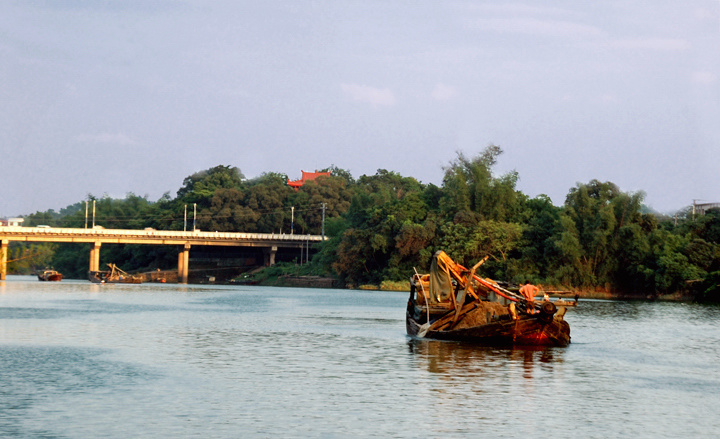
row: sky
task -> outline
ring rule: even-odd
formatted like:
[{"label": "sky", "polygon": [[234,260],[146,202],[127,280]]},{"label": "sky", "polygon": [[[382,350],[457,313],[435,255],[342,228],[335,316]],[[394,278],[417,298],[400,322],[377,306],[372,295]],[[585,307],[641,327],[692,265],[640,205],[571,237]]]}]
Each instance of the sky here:
[{"label": "sky", "polygon": [[167,192],[173,198],[187,176],[218,165],[237,166],[248,179],[273,171],[298,180],[302,172],[334,166],[347,170],[356,178],[384,169],[441,186],[444,170],[460,153],[473,158],[491,143],[503,149],[494,171],[498,176],[515,170],[519,176],[517,188],[532,198],[544,193],[560,206],[571,188],[594,179],[613,182],[626,192],[644,191],[647,206],[667,214],[698,202],[720,202],[720,0],[601,1],[547,0],[542,2],[462,0],[262,0],[3,0],[0,4],[0,170],[0,218],[62,208],[87,199],[88,195],[123,198],[131,192],[155,201]]}]

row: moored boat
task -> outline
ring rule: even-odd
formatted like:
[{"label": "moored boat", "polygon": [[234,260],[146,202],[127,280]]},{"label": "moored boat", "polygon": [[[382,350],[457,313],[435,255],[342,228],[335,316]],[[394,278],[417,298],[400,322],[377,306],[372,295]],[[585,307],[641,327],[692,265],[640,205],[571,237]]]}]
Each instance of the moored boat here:
[{"label": "moored boat", "polygon": [[430,273],[423,275],[415,274],[411,280],[411,292],[406,311],[406,330],[410,336],[444,340],[465,341],[497,346],[567,346],[570,342],[570,326],[564,319],[566,308],[547,300],[536,304],[488,279],[484,279],[476,275],[475,271],[487,258],[477,264],[469,270],[456,263],[445,252],[439,251],[433,257]]},{"label": "moored boat", "polygon": [[61,281],[63,277],[62,273],[55,270],[46,269],[41,271],[37,273],[38,279],[41,281]]},{"label": "moored boat", "polygon": [[115,265],[111,263],[112,264],[107,264],[110,270],[90,271],[88,273],[89,280],[94,283],[130,283],[137,284],[142,283],[142,277],[129,274],[125,272]]}]

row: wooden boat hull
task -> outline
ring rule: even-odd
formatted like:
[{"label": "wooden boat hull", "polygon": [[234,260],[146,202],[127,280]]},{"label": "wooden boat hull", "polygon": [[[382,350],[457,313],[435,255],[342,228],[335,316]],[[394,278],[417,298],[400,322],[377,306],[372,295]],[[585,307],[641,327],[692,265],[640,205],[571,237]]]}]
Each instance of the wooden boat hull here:
[{"label": "wooden boat hull", "polygon": [[[561,318],[555,316],[548,322],[543,321],[539,315],[520,315],[514,320],[509,314],[505,318],[479,325],[454,329],[436,330],[429,329],[422,338],[469,342],[492,346],[555,346],[562,347],[570,344],[570,328],[568,323]],[[414,304],[410,302],[406,314],[406,329],[408,334],[417,337],[423,325],[415,320],[412,314]]]},{"label": "wooden boat hull", "polygon": [[64,276],[60,273],[56,271],[43,271],[45,272],[38,273],[38,280],[43,281],[61,281],[63,277]]},{"label": "wooden boat hull", "polygon": [[113,276],[108,276],[106,271],[89,271],[88,276],[90,282],[95,283],[123,283],[138,284],[142,283],[142,279],[138,277],[132,276],[121,276],[117,277]]}]

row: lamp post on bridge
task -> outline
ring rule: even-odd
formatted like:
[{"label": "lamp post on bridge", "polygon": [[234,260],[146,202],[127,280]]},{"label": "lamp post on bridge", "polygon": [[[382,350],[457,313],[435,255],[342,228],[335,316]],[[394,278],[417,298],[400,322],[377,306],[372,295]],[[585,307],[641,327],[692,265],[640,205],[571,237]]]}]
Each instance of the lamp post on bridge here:
[{"label": "lamp post on bridge", "polygon": [[321,233],[323,241],[324,241],[325,235],[325,217],[326,203],[322,203],[322,220]]}]

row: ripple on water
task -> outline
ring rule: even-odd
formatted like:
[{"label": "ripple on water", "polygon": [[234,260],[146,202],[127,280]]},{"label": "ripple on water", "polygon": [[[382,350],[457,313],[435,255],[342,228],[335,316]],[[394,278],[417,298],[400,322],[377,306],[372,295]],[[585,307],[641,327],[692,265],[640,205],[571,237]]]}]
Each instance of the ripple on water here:
[{"label": "ripple on water", "polygon": [[567,313],[574,341],[569,347],[533,350],[487,348],[468,344],[411,339],[405,335],[404,318],[406,294],[273,288],[143,286],[104,289],[80,283],[37,288],[34,282],[6,282],[0,296],[0,395],[0,436],[21,437],[448,437],[634,437],[704,437],[720,428],[715,408],[720,406],[720,339],[717,310],[693,305],[628,302],[586,301]]}]

